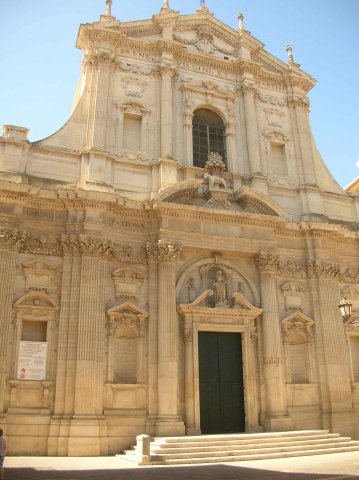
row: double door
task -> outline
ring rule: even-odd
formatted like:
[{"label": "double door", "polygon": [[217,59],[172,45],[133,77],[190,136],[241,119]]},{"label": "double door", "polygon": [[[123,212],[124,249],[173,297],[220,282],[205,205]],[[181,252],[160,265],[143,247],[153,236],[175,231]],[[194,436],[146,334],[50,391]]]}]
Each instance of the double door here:
[{"label": "double door", "polygon": [[200,403],[200,421],[202,434],[233,433],[245,431],[244,393],[243,386],[241,333],[203,332],[199,332],[199,371]]}]

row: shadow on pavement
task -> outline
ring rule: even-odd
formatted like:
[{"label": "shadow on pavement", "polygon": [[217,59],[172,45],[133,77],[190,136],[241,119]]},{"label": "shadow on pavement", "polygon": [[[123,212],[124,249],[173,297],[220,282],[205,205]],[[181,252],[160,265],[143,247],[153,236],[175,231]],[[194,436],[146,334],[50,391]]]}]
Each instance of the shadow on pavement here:
[{"label": "shadow on pavement", "polygon": [[205,480],[252,480],[256,479],[265,480],[327,480],[340,478],[342,480],[358,480],[358,476],[331,474],[289,473],[256,469],[230,465],[219,464],[217,465],[170,467],[159,468],[153,467],[147,468],[145,467],[133,469],[86,470],[72,471],[60,470],[40,470],[28,468],[7,468],[5,471],[5,480],[91,480]]}]

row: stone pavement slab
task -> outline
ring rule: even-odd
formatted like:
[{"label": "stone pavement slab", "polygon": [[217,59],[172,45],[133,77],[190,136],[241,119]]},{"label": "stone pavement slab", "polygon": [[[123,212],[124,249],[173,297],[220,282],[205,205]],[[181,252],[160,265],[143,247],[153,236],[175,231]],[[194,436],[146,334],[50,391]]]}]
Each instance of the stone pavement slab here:
[{"label": "stone pavement slab", "polygon": [[358,452],[348,453],[269,460],[260,460],[248,462],[187,466],[168,466],[138,467],[122,457],[82,457],[78,458],[70,457],[7,457],[5,463],[5,480],[150,480],[283,480],[359,480],[359,456]]}]

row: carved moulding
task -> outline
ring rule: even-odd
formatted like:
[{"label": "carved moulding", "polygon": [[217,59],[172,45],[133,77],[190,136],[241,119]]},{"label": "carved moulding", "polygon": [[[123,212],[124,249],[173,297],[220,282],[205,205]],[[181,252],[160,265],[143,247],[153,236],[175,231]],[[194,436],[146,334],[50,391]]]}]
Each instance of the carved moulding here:
[{"label": "carved moulding", "polygon": [[281,321],[281,324],[284,344],[285,343],[293,344],[310,343],[313,341],[313,329],[314,321],[301,312],[298,311]]},{"label": "carved moulding", "polygon": [[109,309],[106,313],[108,318],[107,329],[108,336],[116,338],[125,338],[129,339],[138,338],[143,338],[146,331],[149,314],[135,305],[129,302],[126,302]]}]

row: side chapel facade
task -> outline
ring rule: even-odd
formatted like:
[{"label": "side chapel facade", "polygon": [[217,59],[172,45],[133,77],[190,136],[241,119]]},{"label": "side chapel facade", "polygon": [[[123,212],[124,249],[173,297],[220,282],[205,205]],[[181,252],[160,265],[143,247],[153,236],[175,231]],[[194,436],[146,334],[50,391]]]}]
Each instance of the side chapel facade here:
[{"label": "side chapel facade", "polygon": [[203,5],[192,15],[181,15],[164,2],[160,12],[148,20],[122,23],[112,15],[110,0],[100,21],[80,26],[77,46],[85,52],[71,117],[59,131],[47,138],[29,144],[27,128],[5,125],[0,142],[0,418],[8,437],[10,454],[55,455],[109,455],[133,443],[137,434],[161,435],[325,429],[359,438],[359,327],[354,323],[344,328],[337,305],[343,294],[354,304],[354,320],[359,313],[358,195],[343,191],[324,165],[311,134],[308,95],[316,80],[301,70],[288,46],[288,64],[274,57],[245,28],[240,15],[238,31],[222,23]]}]

